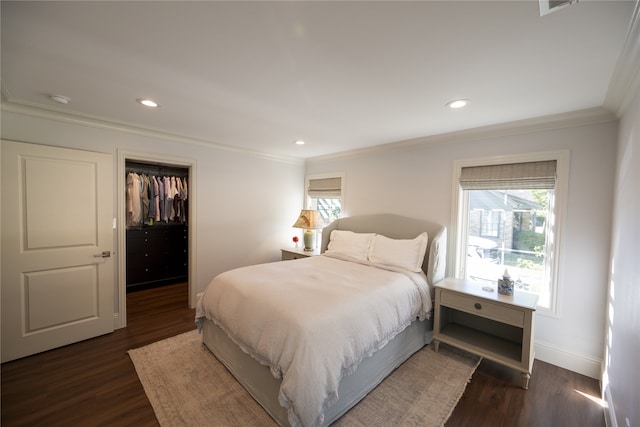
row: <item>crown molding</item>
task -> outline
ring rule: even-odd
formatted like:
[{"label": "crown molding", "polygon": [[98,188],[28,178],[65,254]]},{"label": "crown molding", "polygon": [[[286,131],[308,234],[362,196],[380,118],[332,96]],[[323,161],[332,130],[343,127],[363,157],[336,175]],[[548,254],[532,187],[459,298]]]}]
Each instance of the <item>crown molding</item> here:
[{"label": "crown molding", "polygon": [[616,113],[618,117],[622,116],[640,90],[640,0],[635,0],[636,3],[624,45],[620,53],[608,90],[605,101],[605,107]]},{"label": "crown molding", "polygon": [[6,91],[2,89],[2,96],[1,111],[70,124],[123,133],[150,138],[160,139],[173,142],[223,150],[275,161],[293,164],[304,164],[304,159],[300,158],[281,156],[235,147],[215,142],[164,131],[157,129],[138,126],[130,123],[111,121],[99,117],[78,113],[70,113],[66,111],[61,111],[55,107],[49,107],[11,100],[7,95]]},{"label": "crown molding", "polygon": [[304,164],[310,162],[318,162],[349,158],[376,153],[410,149],[433,144],[458,143],[467,141],[488,139],[593,124],[617,120],[616,115],[603,107],[582,110],[499,124],[396,142],[321,156],[311,157],[305,159],[274,155],[235,147],[178,134],[137,126],[132,124],[109,121],[96,117],[59,111],[56,107],[44,107],[8,100],[7,92],[2,88],[2,111],[77,125],[124,133],[151,138],[156,138],[178,143],[188,144],[234,152],[270,160],[293,164]]},{"label": "crown molding", "polygon": [[563,113],[475,128],[470,129],[386,144],[323,156],[308,158],[306,162],[320,162],[357,157],[370,154],[402,150],[437,144],[448,144],[490,139],[523,134],[534,133],[552,130],[589,125],[617,120],[616,115],[603,107],[589,109]]}]

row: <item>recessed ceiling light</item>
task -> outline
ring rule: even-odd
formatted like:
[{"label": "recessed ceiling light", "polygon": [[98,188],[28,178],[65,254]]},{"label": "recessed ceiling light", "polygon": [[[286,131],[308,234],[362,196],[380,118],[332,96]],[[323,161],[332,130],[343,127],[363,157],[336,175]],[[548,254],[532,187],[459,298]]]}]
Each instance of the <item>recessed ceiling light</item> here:
[{"label": "recessed ceiling light", "polygon": [[137,103],[138,102],[143,105],[148,107],[155,108],[159,106],[160,105],[156,102],[150,99],[137,99]]},{"label": "recessed ceiling light", "polygon": [[464,107],[468,105],[470,101],[466,99],[457,99],[451,101],[446,104],[449,108],[456,109],[458,109]]},{"label": "recessed ceiling light", "polygon": [[305,141],[301,140],[296,140],[295,143],[297,145],[304,145],[305,143]]},{"label": "recessed ceiling light", "polygon": [[70,102],[70,98],[66,96],[62,95],[51,95],[50,98],[52,100],[55,102],[66,105],[67,104]]}]

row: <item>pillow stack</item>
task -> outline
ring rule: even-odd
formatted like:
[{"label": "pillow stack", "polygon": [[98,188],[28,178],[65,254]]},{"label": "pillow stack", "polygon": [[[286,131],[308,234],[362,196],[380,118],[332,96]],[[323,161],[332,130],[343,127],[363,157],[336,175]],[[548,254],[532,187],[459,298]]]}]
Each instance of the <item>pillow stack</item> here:
[{"label": "pillow stack", "polygon": [[424,232],[412,239],[392,239],[382,235],[373,233],[359,233],[343,230],[332,230],[327,252],[335,253],[348,256],[360,260],[406,269],[415,272],[421,271],[428,244],[428,234]]}]

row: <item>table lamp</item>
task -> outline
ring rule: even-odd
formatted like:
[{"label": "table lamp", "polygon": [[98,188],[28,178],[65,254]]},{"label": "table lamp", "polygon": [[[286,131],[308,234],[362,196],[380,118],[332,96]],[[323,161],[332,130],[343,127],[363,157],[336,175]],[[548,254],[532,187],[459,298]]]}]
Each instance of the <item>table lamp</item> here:
[{"label": "table lamp", "polygon": [[303,237],[305,251],[314,251],[315,235],[315,229],[323,228],[324,222],[321,217],[319,211],[315,210],[305,210],[303,209],[293,227],[305,229]]}]

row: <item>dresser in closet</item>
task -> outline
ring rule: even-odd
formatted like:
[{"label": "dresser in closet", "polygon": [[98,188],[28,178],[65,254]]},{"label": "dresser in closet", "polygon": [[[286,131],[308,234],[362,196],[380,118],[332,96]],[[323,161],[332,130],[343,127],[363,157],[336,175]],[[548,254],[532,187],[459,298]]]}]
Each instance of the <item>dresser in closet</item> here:
[{"label": "dresser in closet", "polygon": [[188,230],[186,224],[176,224],[174,225],[156,225],[148,227],[127,229],[127,266],[126,270],[127,284],[127,291],[188,281]]}]

